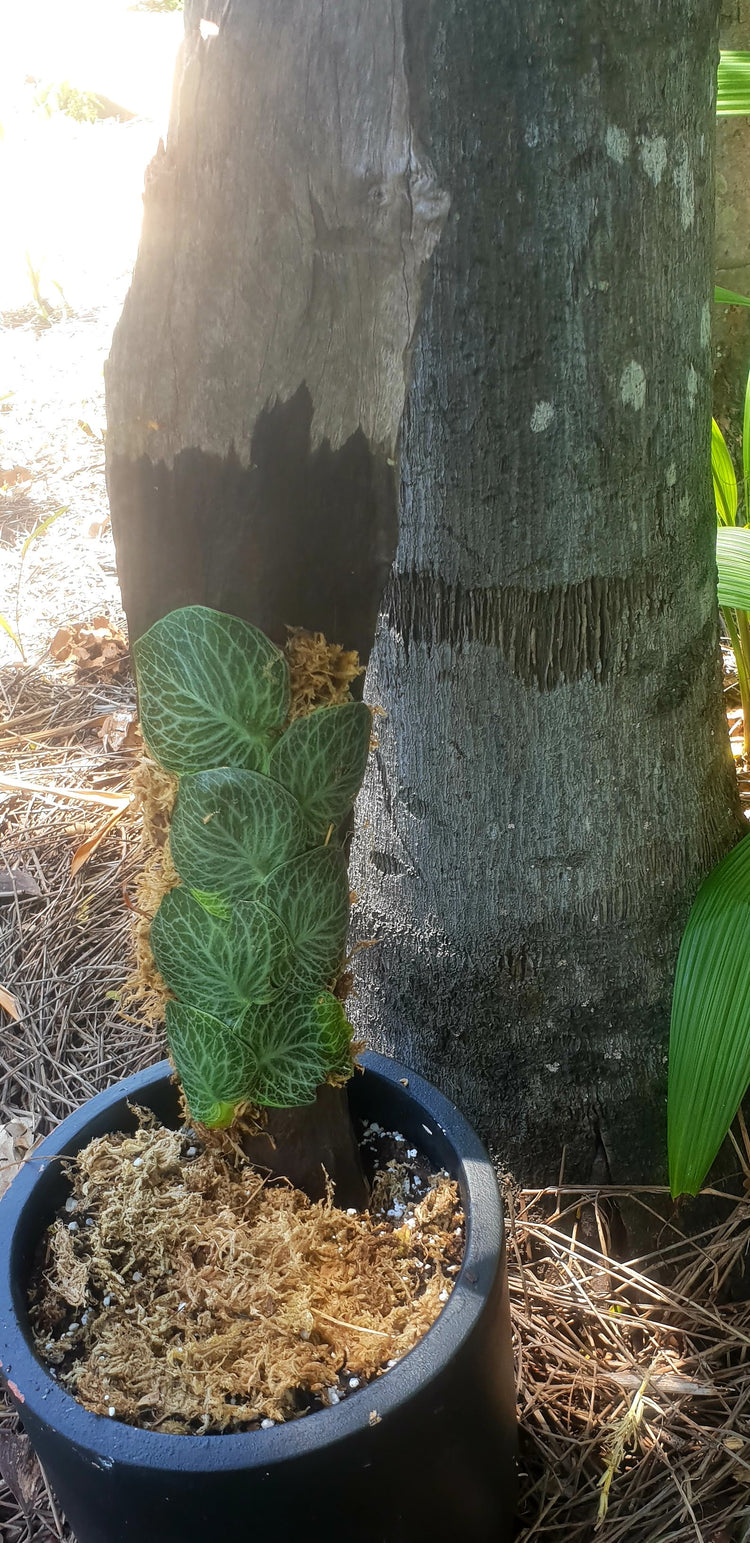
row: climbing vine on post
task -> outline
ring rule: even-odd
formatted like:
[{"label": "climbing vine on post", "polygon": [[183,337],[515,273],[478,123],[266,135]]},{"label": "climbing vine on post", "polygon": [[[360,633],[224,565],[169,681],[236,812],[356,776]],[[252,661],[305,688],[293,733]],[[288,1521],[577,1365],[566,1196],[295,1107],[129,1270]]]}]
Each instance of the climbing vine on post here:
[{"label": "climbing vine on post", "polygon": [[283,1108],[313,1103],[320,1084],[345,1081],[351,1070],[351,1027],[333,990],[343,965],[350,904],[347,865],[339,837],[364,775],[372,728],[369,709],[361,701],[320,708],[290,723],[289,669],[285,656],[262,632],[240,619],[199,605],[170,612],[136,642],[134,651],[144,735],[152,755],[180,779],[170,836],[171,854],[181,883],[165,895],[151,925],[151,944],[157,965],[171,993],[166,1016],[169,1044],[193,1117],[210,1127],[227,1127],[243,1102]]}]

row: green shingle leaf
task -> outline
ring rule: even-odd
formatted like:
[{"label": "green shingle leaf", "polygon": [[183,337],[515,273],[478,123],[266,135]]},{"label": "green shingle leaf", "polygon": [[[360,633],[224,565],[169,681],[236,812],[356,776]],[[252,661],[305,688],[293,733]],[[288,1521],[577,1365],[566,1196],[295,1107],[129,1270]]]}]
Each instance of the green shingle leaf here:
[{"label": "green shingle leaf", "polygon": [[221,768],[182,778],[170,829],[170,846],[174,864],[183,883],[191,889],[222,895],[234,901],[249,899],[273,869],[316,844],[314,836],[297,801],[288,790],[269,777],[250,771]]},{"label": "green shingle leaf", "polygon": [[151,925],[150,940],[156,964],[170,989],[183,1002],[231,1024],[241,1016],[249,1003],[271,1002],[290,972],[291,940],[279,919],[264,906],[252,902],[233,905],[226,920],[207,912],[188,890],[181,886],[165,895]]},{"label": "green shingle leaf", "polygon": [[236,1105],[247,1097],[247,1089],[254,1077],[254,1058],[248,1041],[214,1016],[180,1002],[168,1001],[166,1013],[166,1024],[168,1043],[193,1117],[209,1127],[216,1128],[230,1125]]},{"label": "green shingle leaf", "polygon": [[252,1051],[253,1071],[246,1095],[251,1102],[270,1107],[293,1107],[314,1102],[318,1087],[332,1074],[347,1076],[351,1071],[350,1045],[352,1032],[340,1002],[328,992],[308,993],[281,997],[269,1006],[248,1008],[241,1031]]},{"label": "green shingle leaf", "polygon": [[235,766],[252,770],[264,769],[273,743],[287,719],[289,703],[289,673],[284,654],[259,630],[239,619],[198,605],[175,610],[154,624],[133,646],[143,731],[148,747],[164,768],[180,775],[219,766]]},{"label": "green shingle leaf", "polygon": [[351,809],[363,778],[370,743],[372,722],[369,708],[361,702],[353,702],[321,709],[293,722],[272,750],[268,771],[293,793],[317,832],[323,837],[331,824],[338,825]]},{"label": "green shingle leaf", "polygon": [[314,986],[333,983],[340,972],[345,949],[350,907],[347,867],[344,855],[338,847],[328,845],[304,854],[274,869],[260,892],[264,902],[279,919],[291,943],[293,972],[296,979]]}]

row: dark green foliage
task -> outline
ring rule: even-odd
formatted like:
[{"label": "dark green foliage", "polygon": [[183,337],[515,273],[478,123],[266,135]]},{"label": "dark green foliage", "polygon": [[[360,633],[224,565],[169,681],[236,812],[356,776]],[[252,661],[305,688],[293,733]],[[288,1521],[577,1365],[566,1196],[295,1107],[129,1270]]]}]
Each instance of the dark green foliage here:
[{"label": "dark green foliage", "polygon": [[293,792],[317,834],[324,835],[331,824],[338,825],[350,810],[363,777],[369,748],[372,723],[369,710],[364,703],[353,702],[339,706],[319,709],[308,716],[295,720],[270,754],[269,773]]},{"label": "dark green foliage", "polygon": [[295,798],[281,785],[265,774],[224,767],[182,778],[172,820],[170,840],[173,860],[183,882],[194,890],[215,891],[232,900],[248,900],[276,866],[314,846],[314,834]]},{"label": "dark green foliage", "polygon": [[346,862],[336,832],[349,815],[364,772],[371,729],[370,711],[361,702],[321,708],[287,726],[290,691],[286,658],[261,632],[236,618],[201,607],[187,607],[159,620],[134,646],[144,735],[155,758],[181,778],[170,834],[171,854],[182,884],[164,897],[152,924],[151,941],[156,963],[176,999],[168,1003],[166,1032],[193,1116],[212,1127],[230,1124],[237,1104],[245,1101],[283,1107],[312,1102],[320,1083],[349,1073],[351,1028],[331,990],[343,965],[350,902]]},{"label": "dark green foliage", "polygon": [[668,1115],[670,1181],[673,1196],[698,1191],[728,1131],[750,1081],[750,836],[744,837],[712,871],[699,890],[688,919],[678,956],[671,1020]]},{"label": "dark green foliage", "polygon": [[233,904],[225,921],[208,912],[182,885],[165,896],[151,926],[151,945],[158,969],[182,1002],[210,1013],[231,1024],[239,1018],[249,1002],[267,1003],[275,998],[291,971],[291,940],[281,921],[260,903]]},{"label": "dark green foliage", "polygon": [[311,983],[334,979],[344,950],[350,909],[348,876],[345,858],[338,845],[329,845],[298,856],[274,870],[263,887],[262,896],[271,913],[278,917],[291,940],[293,967],[296,978]]},{"label": "dark green foliage", "polygon": [[245,622],[199,605],[174,611],[155,624],[134,646],[143,732],[152,753],[165,768],[180,775],[216,767],[236,767],[265,770],[272,742],[284,726],[289,707],[289,679],[285,656],[263,634]]},{"label": "dark green foliage", "polygon": [[194,1118],[211,1127],[225,1127],[231,1123],[236,1105],[246,1096],[246,1089],[253,1079],[254,1058],[246,1036],[209,1013],[175,1000],[167,1003],[166,1025],[169,1044],[191,1112]]}]

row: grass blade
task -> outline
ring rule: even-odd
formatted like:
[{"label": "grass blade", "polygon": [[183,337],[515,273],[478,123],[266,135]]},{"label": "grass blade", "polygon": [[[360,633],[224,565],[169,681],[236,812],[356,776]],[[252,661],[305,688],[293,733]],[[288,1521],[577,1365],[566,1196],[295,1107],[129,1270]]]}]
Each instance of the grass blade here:
[{"label": "grass blade", "polygon": [[741,295],[736,292],[729,290],[719,286],[715,286],[714,291],[714,303],[723,304],[750,306],[750,298]]},{"label": "grass blade", "polygon": [[29,549],[33,542],[42,535],[68,510],[68,506],[63,506],[37,524],[26,539],[21,549],[15,596],[15,632],[14,636],[25,661],[26,657],[20,638],[20,621],[19,614],[22,578],[25,559]]},{"label": "grass blade", "polygon": [[750,373],[749,371],[746,386],[744,403],[742,443],[743,477],[743,514],[744,522],[748,523],[748,513],[750,509]]},{"label": "grass blade", "polygon": [[710,874],[700,889],[689,916],[678,958],[672,1009],[669,1068],[668,1133],[670,1184],[673,1196],[697,1193],[724,1139],[750,1081],[750,837],[745,837]]},{"label": "grass blade", "polygon": [[11,639],[20,652],[21,656],[25,659],[23,647],[19,637],[4,615],[0,612],[0,627]]},{"label": "grass blade", "polygon": [[60,517],[67,512],[69,506],[63,506],[52,514],[38,523],[31,532],[24,543],[21,550],[21,562],[23,561],[30,547],[35,540],[46,532],[56,521]]}]

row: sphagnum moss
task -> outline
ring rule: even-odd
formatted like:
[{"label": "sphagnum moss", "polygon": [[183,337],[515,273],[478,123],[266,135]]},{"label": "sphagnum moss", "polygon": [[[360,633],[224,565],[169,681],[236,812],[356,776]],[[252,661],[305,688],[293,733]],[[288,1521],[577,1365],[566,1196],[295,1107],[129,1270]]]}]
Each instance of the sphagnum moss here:
[{"label": "sphagnum moss", "polygon": [[422,1168],[415,1184],[414,1165],[391,1160],[375,1179],[368,1212],[345,1211],[328,1199],[317,1203],[287,1185],[269,1185],[238,1148],[233,1131],[213,1131],[200,1138],[189,1131],[165,1129],[145,1110],[134,1135],[113,1134],[92,1141],[76,1160],[68,1208],[51,1227],[31,1311],[38,1348],[59,1379],[88,1409],[146,1428],[183,1433],[247,1429],[264,1420],[283,1421],[334,1402],[373,1379],[413,1347],[434,1322],[453,1286],[463,1252],[463,1217],[455,1181]]}]

